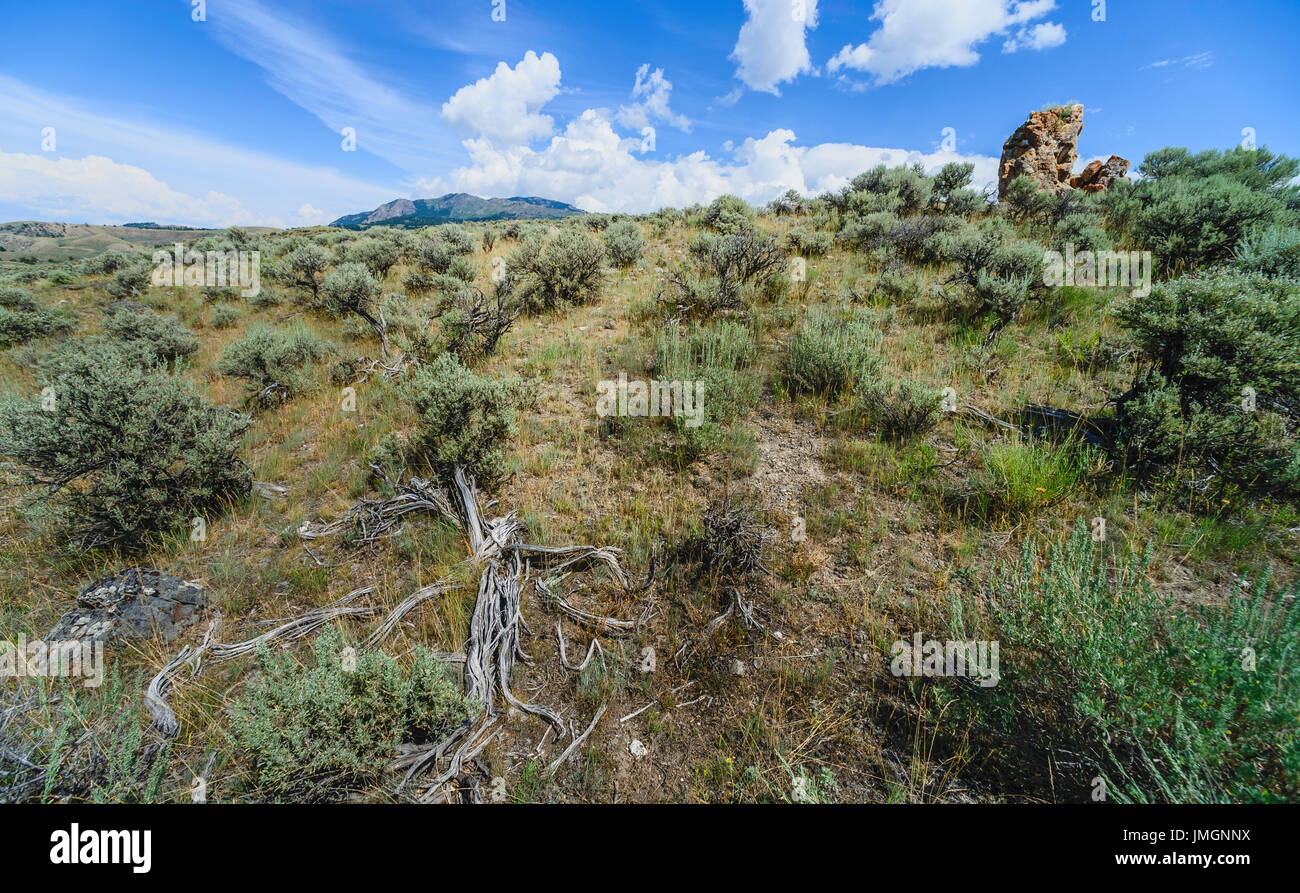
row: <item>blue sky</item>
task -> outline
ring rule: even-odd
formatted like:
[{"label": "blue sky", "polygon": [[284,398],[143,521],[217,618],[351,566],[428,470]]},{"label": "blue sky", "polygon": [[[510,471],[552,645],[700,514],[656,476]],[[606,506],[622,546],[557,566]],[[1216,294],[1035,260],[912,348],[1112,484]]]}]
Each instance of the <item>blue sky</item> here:
[{"label": "blue sky", "polygon": [[[833,0],[677,0],[399,2],[208,0],[200,13],[192,1],[3,3],[7,38],[0,62],[0,218],[115,223],[139,220],[218,226],[235,223],[289,226],[322,222],[390,200],[462,191],[485,195],[543,195],[594,210],[640,211],[710,199],[727,190],[759,204],[790,187],[808,193],[836,187],[874,163],[974,161],[981,180],[992,178],[1003,141],[1033,108],[1072,100],[1086,105],[1080,160],[1116,153],[1135,161],[1159,146],[1229,147],[1242,141],[1244,128],[1275,150],[1300,155],[1300,128],[1294,115],[1300,6],[1295,0],[889,0],[856,3]],[[344,150],[344,128],[356,131],[355,151]]]}]

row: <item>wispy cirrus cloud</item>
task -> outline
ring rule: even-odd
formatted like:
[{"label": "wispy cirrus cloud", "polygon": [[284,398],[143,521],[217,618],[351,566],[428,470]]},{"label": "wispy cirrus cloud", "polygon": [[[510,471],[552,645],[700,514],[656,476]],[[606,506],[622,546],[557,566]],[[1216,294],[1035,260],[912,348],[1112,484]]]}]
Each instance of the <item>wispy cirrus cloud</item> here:
[{"label": "wispy cirrus cloud", "polygon": [[221,44],[262,69],[271,87],[337,132],[348,126],[356,130],[358,147],[385,159],[407,172],[423,170],[455,151],[455,141],[442,126],[437,106],[413,97],[399,86],[353,61],[342,44],[315,25],[271,9],[255,0],[227,0],[209,8],[209,19]]},{"label": "wispy cirrus cloud", "polygon": [[[143,219],[211,226],[245,223],[284,226],[320,222],[325,213],[342,214],[392,198],[393,189],[346,176],[333,168],[293,161],[167,126],[123,111],[106,111],[75,99],[36,89],[17,79],[0,75],[0,208],[6,216],[36,212],[51,218],[117,223]],[[41,130],[54,127],[58,152],[39,153]],[[326,209],[304,216],[301,211],[308,200]]]},{"label": "wispy cirrus cloud", "polygon": [[1194,69],[1205,69],[1213,66],[1216,61],[1213,52],[1205,51],[1200,53],[1177,58],[1164,59],[1142,66],[1141,70],[1175,67]]}]

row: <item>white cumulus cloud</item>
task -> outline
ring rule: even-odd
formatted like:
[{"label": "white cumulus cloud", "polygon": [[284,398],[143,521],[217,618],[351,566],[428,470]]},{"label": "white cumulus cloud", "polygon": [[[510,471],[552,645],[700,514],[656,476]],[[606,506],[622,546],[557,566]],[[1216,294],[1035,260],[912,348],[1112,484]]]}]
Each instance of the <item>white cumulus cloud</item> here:
[{"label": "white cumulus cloud", "polygon": [[817,23],[817,0],[743,0],[747,17],[730,58],[737,64],[736,76],[751,89],[779,95],[778,85],[815,70],[805,41],[806,31],[815,28]]},{"label": "white cumulus cloud", "polygon": [[870,74],[876,84],[892,83],[916,71],[931,67],[963,67],[975,64],[980,59],[978,47],[993,36],[1007,34],[1014,28],[1022,29],[1008,41],[1010,53],[1019,48],[1042,49],[1064,42],[1065,32],[1062,26],[1047,22],[1028,29],[1029,23],[1045,16],[1056,7],[1055,0],[877,0],[871,18],[881,24],[864,43],[844,46],[826,65],[829,72],[850,69]]},{"label": "white cumulus cloud", "polygon": [[647,62],[637,70],[631,96],[634,102],[620,107],[617,118],[620,124],[637,130],[658,123],[666,123],[685,132],[690,132],[692,122],[685,116],[673,112],[670,107],[672,84],[664,75],[662,68],[652,69]]},{"label": "white cumulus cloud", "polygon": [[1049,22],[1022,28],[1013,36],[1009,37],[1003,44],[1003,53],[1013,53],[1022,49],[1037,50],[1042,50],[1059,46],[1065,43],[1067,35],[1065,28],[1058,23]]},{"label": "white cumulus cloud", "polygon": [[538,111],[544,104],[558,94],[561,74],[558,59],[548,51],[539,56],[531,49],[513,69],[505,62],[499,62],[492,75],[460,89],[442,106],[442,116],[450,122],[488,140],[503,144],[524,143],[549,136],[553,130],[553,118]]},{"label": "white cumulus cloud", "polygon": [[537,195],[563,200],[590,211],[642,213],[662,207],[707,202],[724,193],[736,194],[755,204],[763,204],[790,188],[809,195],[843,187],[857,174],[880,163],[895,166],[919,162],[932,171],[951,161],[975,161],[977,185],[996,182],[997,158],[959,155],[950,151],[930,153],[838,143],[799,147],[793,130],[778,128],[759,138],[749,138],[731,149],[729,159],[715,159],[702,150],[665,161],[639,158],[637,142],[620,136],[605,113],[591,108],[573,120],[542,149],[521,145],[499,147],[485,140],[467,140],[470,162],[444,176],[415,184],[421,195],[460,191],[483,195]]},{"label": "white cumulus cloud", "polygon": [[0,151],[0,193],[7,201],[31,209],[49,219],[94,222],[106,221],[120,223],[137,221],[179,222],[191,225],[222,227],[233,224],[261,222],[246,210],[236,198],[213,191],[201,196],[190,195],[174,190],[142,168],[118,163],[104,156],[88,155],[79,159]]}]

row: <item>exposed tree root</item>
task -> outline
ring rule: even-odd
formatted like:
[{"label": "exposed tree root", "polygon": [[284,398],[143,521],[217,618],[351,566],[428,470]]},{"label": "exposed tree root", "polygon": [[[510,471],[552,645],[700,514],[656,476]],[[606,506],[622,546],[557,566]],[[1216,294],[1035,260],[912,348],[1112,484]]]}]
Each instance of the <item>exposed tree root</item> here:
[{"label": "exposed tree root", "polygon": [[[432,745],[404,748],[392,768],[407,770],[400,789],[420,778],[420,801],[429,802],[447,798],[442,786],[463,774],[465,765],[477,758],[497,733],[502,708],[511,707],[543,718],[560,738],[569,733],[557,710],[521,700],[510,688],[515,660],[531,661],[520,642],[521,598],[529,584],[567,617],[594,632],[586,660],[576,668],[568,663],[560,630],[561,660],[570,670],[585,667],[595,651],[604,652],[594,636],[603,633],[618,635],[634,631],[636,622],[597,615],[572,605],[561,594],[562,584],[573,575],[604,568],[620,590],[629,591],[628,579],[619,562],[620,550],[608,547],[531,545],[523,541],[524,529],[513,511],[492,520],[483,517],[474,483],[459,466],[453,473],[454,504],[440,488],[419,479],[411,479],[393,499],[358,503],[340,520],[319,526],[306,525],[300,533],[308,540],[358,527],[364,542],[372,542],[390,533],[401,518],[413,511],[428,511],[466,531],[472,555],[466,560],[480,569],[478,591],[464,654],[439,654],[444,660],[464,662],[464,690],[478,700],[479,712],[444,740]],[[211,641],[212,627],[196,650],[187,645],[152,681],[144,701],[157,726],[167,736],[177,733],[176,717],[166,700],[183,665],[191,665],[191,677],[199,671],[202,658],[220,661],[253,653],[259,645],[302,638],[336,617],[378,614],[378,606],[353,604],[362,595],[374,591],[369,587],[352,592],[330,605],[310,611],[255,638],[230,646]],[[408,613],[427,600],[454,588],[456,584],[444,579],[412,593],[384,617],[364,643],[367,650],[378,646]],[[602,706],[588,727],[551,766],[557,768],[593,730],[607,707]]]},{"label": "exposed tree root", "polygon": [[396,492],[395,496],[382,500],[362,500],[353,505],[343,517],[331,522],[319,524],[304,523],[298,532],[302,540],[309,541],[346,531],[356,531],[354,542],[357,546],[370,545],[397,532],[406,515],[416,512],[429,512],[461,527],[444,489],[423,478],[410,478],[404,483],[390,481],[378,467],[371,465],[372,469],[386,479]]},{"label": "exposed tree root", "polygon": [[251,639],[229,645],[211,641],[213,634],[220,626],[220,616],[211,622],[200,645],[194,650],[188,644],[152,679],[142,699],[158,730],[169,737],[175,735],[179,727],[173,710],[167,702],[167,697],[178,681],[176,675],[182,666],[189,664],[191,668],[191,678],[200,672],[202,660],[206,657],[209,662],[221,662],[253,653],[261,645],[300,639],[314,632],[330,620],[346,616],[366,616],[376,613],[381,609],[374,606],[353,604],[360,596],[374,592],[374,587],[365,587],[351,592],[331,604],[309,611]]}]

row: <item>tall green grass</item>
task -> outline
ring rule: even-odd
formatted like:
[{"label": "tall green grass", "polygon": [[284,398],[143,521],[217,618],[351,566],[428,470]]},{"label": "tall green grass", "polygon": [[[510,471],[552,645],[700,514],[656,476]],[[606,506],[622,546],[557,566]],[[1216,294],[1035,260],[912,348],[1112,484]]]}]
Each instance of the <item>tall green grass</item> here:
[{"label": "tall green grass", "polygon": [[958,697],[977,727],[993,741],[1035,741],[1061,761],[1084,761],[1076,782],[1086,785],[1091,774],[1105,778],[1109,799],[1128,801],[1295,801],[1300,793],[1300,587],[1274,588],[1267,570],[1241,588],[1226,604],[1185,609],[1152,588],[1144,575],[1150,555],[1120,554],[1093,540],[1082,521],[1067,540],[1042,552],[1030,541],[1016,563],[995,567],[982,590],[954,598],[948,626],[952,637],[1000,641],[1001,679],[996,687],[975,692],[958,688]]}]

